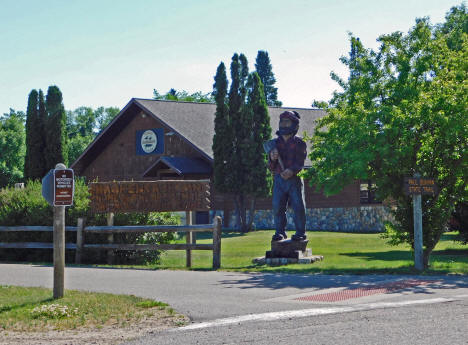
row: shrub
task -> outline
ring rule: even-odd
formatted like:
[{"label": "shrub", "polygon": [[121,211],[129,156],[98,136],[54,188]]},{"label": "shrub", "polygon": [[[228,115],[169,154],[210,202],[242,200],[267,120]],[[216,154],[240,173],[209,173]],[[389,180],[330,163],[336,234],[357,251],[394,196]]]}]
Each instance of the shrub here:
[{"label": "shrub", "polygon": [[[24,189],[5,188],[0,190],[0,225],[8,226],[35,225],[51,226],[53,222],[53,209],[42,196],[42,184],[37,181],[28,181]],[[84,180],[77,178],[75,182],[75,189],[73,206],[66,208],[66,226],[76,226],[78,218],[85,218],[87,225],[107,225],[106,214],[93,214],[89,212],[89,193],[88,188]],[[170,213],[152,213],[116,213],[114,219],[114,225],[176,225],[180,223],[179,217]],[[16,261],[37,261],[52,262],[52,251],[40,249],[33,250],[29,249],[2,249],[0,253],[0,259]],[[114,234],[114,243],[141,243],[150,244],[167,243],[175,238],[175,233],[149,233],[145,234]],[[52,242],[53,233],[49,232],[10,232],[0,233],[0,242]],[[160,251],[115,251],[115,263],[136,263],[155,262],[159,259]],[[97,263],[104,262],[106,258],[105,251],[94,251],[88,250],[83,257],[86,263]],[[107,236],[102,234],[87,234],[86,238],[89,243],[107,243]],[[72,232],[66,232],[66,242],[76,242],[76,234]],[[74,256],[74,250],[66,250],[66,258],[68,262],[73,262]]]}]

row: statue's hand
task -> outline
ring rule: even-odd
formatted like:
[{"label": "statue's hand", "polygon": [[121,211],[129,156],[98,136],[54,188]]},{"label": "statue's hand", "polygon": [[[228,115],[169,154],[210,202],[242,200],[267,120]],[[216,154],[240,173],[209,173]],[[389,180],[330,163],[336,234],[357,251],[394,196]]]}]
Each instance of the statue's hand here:
[{"label": "statue's hand", "polygon": [[294,172],[290,169],[286,169],[280,174],[282,178],[286,180],[290,178],[294,175]]}]

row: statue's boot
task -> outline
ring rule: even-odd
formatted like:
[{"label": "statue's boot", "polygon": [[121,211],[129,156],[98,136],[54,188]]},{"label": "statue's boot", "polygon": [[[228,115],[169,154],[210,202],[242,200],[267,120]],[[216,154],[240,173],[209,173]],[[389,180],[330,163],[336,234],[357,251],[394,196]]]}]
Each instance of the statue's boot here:
[{"label": "statue's boot", "polygon": [[306,237],[305,233],[294,233],[296,234],[292,235],[291,239],[294,241],[301,241],[306,240],[307,236]]},{"label": "statue's boot", "polygon": [[282,232],[280,233],[275,233],[272,238],[273,241],[280,241],[286,239],[287,239],[287,235],[286,232]]}]

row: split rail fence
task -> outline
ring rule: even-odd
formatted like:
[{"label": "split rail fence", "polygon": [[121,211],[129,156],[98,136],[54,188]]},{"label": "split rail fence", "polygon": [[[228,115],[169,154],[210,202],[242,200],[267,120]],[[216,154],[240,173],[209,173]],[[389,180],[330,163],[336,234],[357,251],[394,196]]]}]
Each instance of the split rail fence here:
[{"label": "split rail fence", "polygon": [[[186,250],[186,266],[191,268],[191,250],[209,250],[213,251],[213,269],[220,269],[221,259],[221,219],[219,216],[214,218],[213,224],[203,224],[178,226],[174,225],[140,226],[84,226],[84,220],[80,218],[76,227],[70,226],[65,226],[65,231],[72,232],[76,232],[76,243],[65,243],[65,249],[75,250],[75,263],[80,264],[84,249],[107,250],[109,263],[112,259],[113,251],[118,250],[146,251],[153,250]],[[186,232],[187,243],[173,244],[135,244],[113,243],[113,234],[120,233],[148,233],[151,232]],[[53,249],[53,242],[0,242],[0,249],[10,248],[19,249]],[[53,226],[0,226],[0,232],[53,232]],[[97,244],[85,243],[86,233],[93,234],[108,234],[108,243]],[[193,234],[199,232],[213,232],[213,244],[197,244]]]}]

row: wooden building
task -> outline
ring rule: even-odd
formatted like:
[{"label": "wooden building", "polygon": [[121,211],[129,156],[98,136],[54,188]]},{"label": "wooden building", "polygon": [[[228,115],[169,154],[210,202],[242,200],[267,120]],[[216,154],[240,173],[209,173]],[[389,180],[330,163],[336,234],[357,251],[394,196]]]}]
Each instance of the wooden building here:
[{"label": "wooden building", "polygon": [[[212,141],[214,129],[215,104],[141,99],[133,98],[121,111],[118,115],[95,139],[72,165],[76,175],[86,177],[87,181],[137,181],[171,179],[211,179],[213,162]],[[335,196],[327,197],[320,193],[316,193],[306,183],[305,196],[307,209],[339,209],[368,207],[370,200],[366,190],[368,184],[357,181]],[[296,110],[301,116],[299,134],[306,132],[311,135],[315,127],[315,121],[325,115],[324,111],[317,109],[307,109],[276,107],[268,107],[273,131],[278,128],[279,116],[284,110]],[[221,211],[225,218],[225,224],[228,224],[228,213],[232,213],[234,206],[231,197],[218,193],[212,189],[211,207],[213,211]],[[271,210],[271,197],[257,201],[257,210]],[[304,166],[309,166],[310,162],[308,157]]]}]

